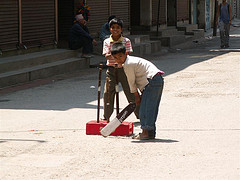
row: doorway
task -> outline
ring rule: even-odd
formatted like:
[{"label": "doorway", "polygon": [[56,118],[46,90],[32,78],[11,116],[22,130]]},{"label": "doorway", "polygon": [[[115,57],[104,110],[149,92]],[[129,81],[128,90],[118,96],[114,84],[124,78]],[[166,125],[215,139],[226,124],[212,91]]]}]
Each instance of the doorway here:
[{"label": "doorway", "polygon": [[74,22],[74,1],[68,0],[58,0],[58,47],[61,48],[68,48],[68,42],[69,32]]},{"label": "doorway", "polygon": [[131,0],[130,3],[130,24],[131,28],[133,26],[140,26],[140,0]]},{"label": "doorway", "polygon": [[176,26],[177,24],[177,1],[175,0],[168,0],[167,3],[167,26]]}]

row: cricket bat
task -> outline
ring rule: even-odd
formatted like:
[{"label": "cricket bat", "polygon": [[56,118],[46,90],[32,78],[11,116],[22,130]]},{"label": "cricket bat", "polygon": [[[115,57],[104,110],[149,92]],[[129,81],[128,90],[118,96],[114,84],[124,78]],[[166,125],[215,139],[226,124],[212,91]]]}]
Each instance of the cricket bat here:
[{"label": "cricket bat", "polygon": [[101,130],[100,133],[105,137],[109,136],[111,133],[115,131],[118,126],[120,126],[121,123],[134,111],[136,107],[136,103],[131,102],[130,104],[129,102],[129,105],[125,107],[122,111]]}]

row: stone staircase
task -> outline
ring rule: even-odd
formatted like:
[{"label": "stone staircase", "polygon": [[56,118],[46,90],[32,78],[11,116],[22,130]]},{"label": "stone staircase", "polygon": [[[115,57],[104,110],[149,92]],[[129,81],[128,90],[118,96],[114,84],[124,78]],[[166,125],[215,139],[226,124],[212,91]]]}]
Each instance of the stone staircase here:
[{"label": "stone staircase", "polygon": [[131,41],[133,49],[133,53],[130,55],[139,56],[143,56],[148,54],[155,53],[161,50],[161,41],[157,40],[151,40],[149,35],[130,35],[128,36],[127,36]]},{"label": "stone staircase", "polygon": [[50,77],[55,75],[79,71],[80,69],[89,68],[90,59],[80,58],[78,57],[78,53],[79,52],[65,49],[53,49],[44,51],[25,54],[16,56],[4,57],[0,58],[0,88],[8,87],[9,86],[13,86],[17,84],[24,83],[35,80]]},{"label": "stone staircase", "polygon": [[132,32],[132,34],[138,35],[139,34],[145,34],[150,36],[150,40],[155,41],[161,41],[161,46],[169,48],[173,48],[180,44],[190,42],[192,42],[197,39],[204,37],[204,30],[202,29],[197,29],[197,25],[191,24],[182,24],[184,25],[180,25],[176,28],[175,26],[169,26],[165,28],[161,28],[157,33],[156,28],[154,28],[147,30],[144,31],[140,28],[135,27]]}]

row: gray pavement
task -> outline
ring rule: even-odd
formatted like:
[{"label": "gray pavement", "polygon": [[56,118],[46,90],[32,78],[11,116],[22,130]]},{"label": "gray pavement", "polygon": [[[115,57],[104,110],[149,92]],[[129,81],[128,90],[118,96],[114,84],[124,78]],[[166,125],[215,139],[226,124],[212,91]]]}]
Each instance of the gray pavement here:
[{"label": "gray pavement", "polygon": [[[16,91],[6,92],[0,95],[0,179],[8,180],[31,179],[71,179],[175,179],[191,180],[200,179],[224,179],[235,180],[240,179],[240,103],[239,99],[240,81],[240,27],[231,31],[230,49],[219,49],[220,42],[218,37],[209,38],[190,49],[180,50],[163,55],[159,52],[145,57],[150,60],[166,73],[164,77],[165,85],[157,122],[157,140],[145,141],[134,140],[130,137],[120,137],[112,136],[105,138],[98,136],[85,135],[86,123],[91,120],[96,120],[97,89],[89,88],[93,86],[97,87],[98,81],[98,70],[94,68],[87,70],[72,77],[65,77],[41,86],[33,87]],[[134,133],[140,132],[139,121],[135,119],[133,114],[126,120],[134,123]],[[124,108],[127,104],[125,96],[121,90],[120,95],[120,107]],[[101,80],[105,79],[104,72]],[[101,116],[103,111],[101,104]]]}]

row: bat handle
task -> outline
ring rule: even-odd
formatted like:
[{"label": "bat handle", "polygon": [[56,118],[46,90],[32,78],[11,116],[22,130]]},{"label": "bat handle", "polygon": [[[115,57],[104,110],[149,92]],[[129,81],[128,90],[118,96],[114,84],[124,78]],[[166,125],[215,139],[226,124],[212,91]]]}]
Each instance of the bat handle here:
[{"label": "bat handle", "polygon": [[103,65],[101,63],[99,66],[99,74],[98,89],[98,96],[97,111],[97,123],[99,123],[100,111],[100,100],[101,86],[101,77]]}]

